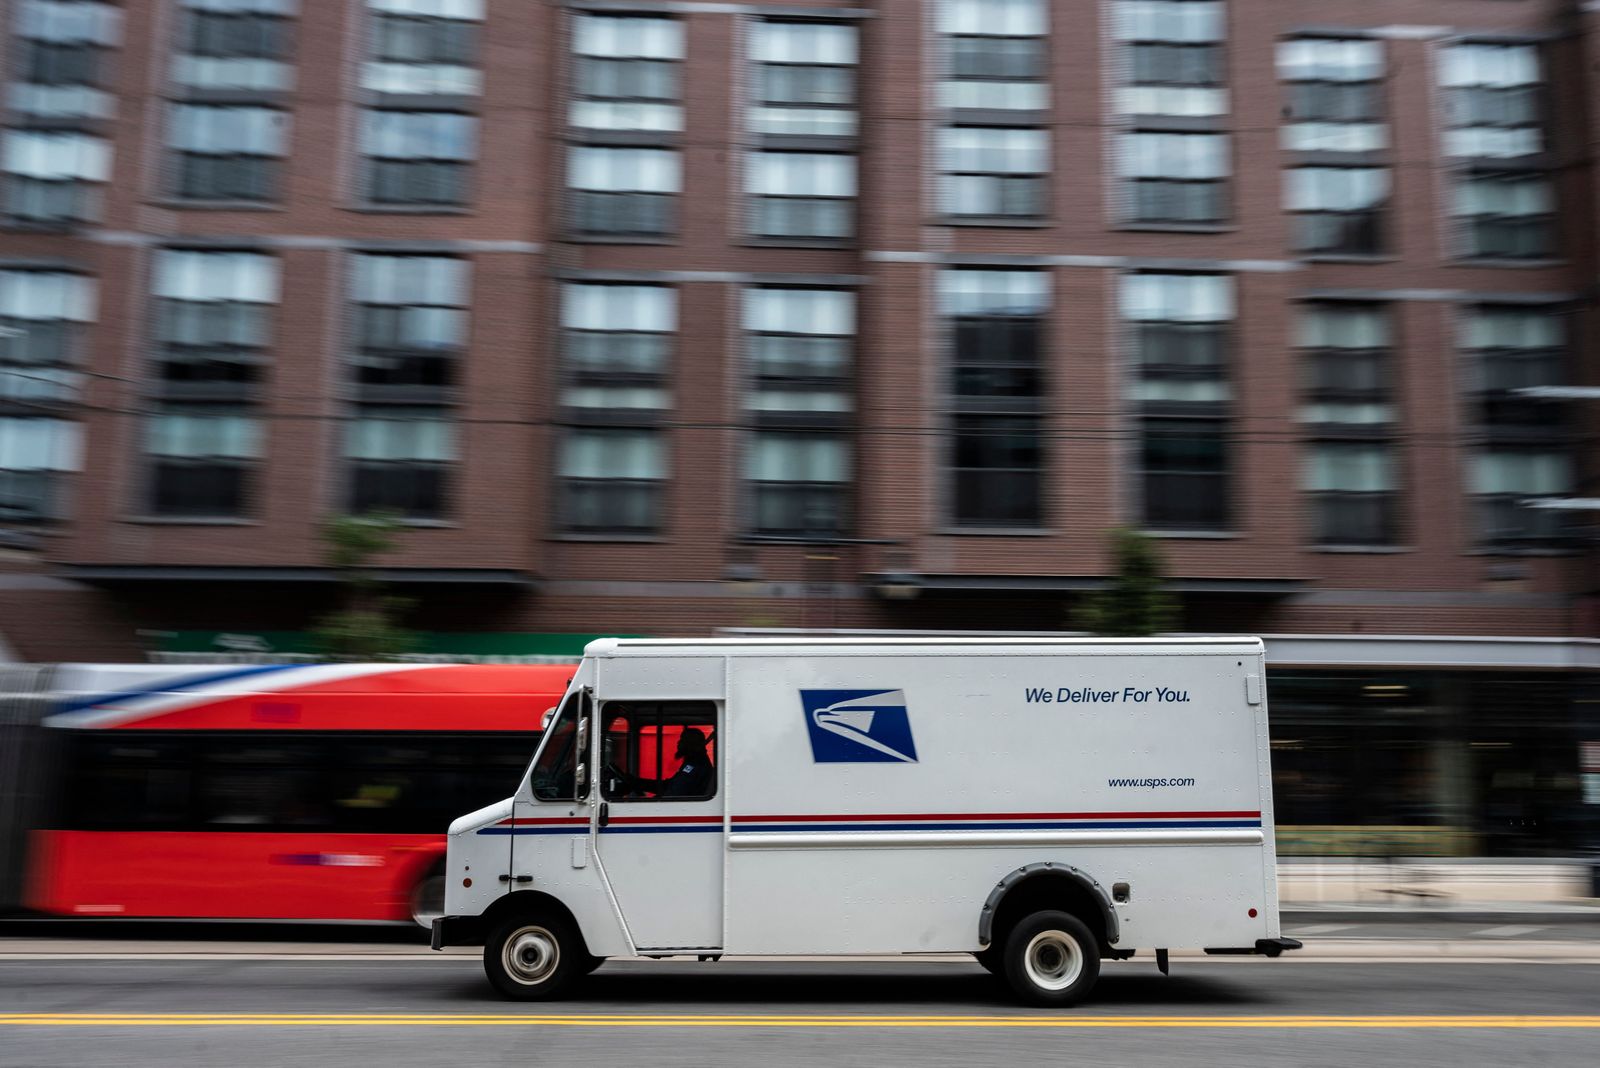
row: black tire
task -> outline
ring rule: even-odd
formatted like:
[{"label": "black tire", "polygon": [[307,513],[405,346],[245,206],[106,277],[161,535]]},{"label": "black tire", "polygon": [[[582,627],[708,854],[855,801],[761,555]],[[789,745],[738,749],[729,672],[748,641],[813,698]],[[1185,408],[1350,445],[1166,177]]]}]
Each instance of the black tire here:
[{"label": "black tire", "polygon": [[1098,942],[1085,924],[1075,916],[1059,911],[1040,911],[1023,918],[1007,935],[1002,959],[1005,979],[1017,997],[1026,1004],[1057,1007],[1077,1004],[1087,996],[1097,982],[1100,966]]},{"label": "black tire", "polygon": [[998,941],[993,943],[986,949],[978,951],[973,954],[975,961],[992,975],[1004,979],[1004,974],[1002,953],[1003,947]]},{"label": "black tire", "polygon": [[581,974],[586,975],[591,974],[601,966],[608,958],[597,956],[587,955],[581,966]]},{"label": "black tire", "polygon": [[486,975],[497,992],[510,1000],[535,1001],[561,997],[584,972],[584,966],[590,958],[577,930],[560,915],[546,912],[514,916],[498,926],[486,940],[483,959]]}]

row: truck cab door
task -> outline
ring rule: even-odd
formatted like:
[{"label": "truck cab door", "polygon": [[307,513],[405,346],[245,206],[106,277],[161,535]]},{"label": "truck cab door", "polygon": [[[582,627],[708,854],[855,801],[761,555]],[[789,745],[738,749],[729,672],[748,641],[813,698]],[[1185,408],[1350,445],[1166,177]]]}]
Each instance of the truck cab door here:
[{"label": "truck cab door", "polygon": [[622,955],[629,951],[592,855],[595,812],[591,753],[593,748],[592,697],[587,688],[569,692],[549,726],[536,758],[513,800],[512,812],[505,829],[512,841],[507,869],[499,878],[509,891],[533,890],[552,896],[566,906],[578,921],[591,954]]},{"label": "truck cab door", "polygon": [[596,851],[605,876],[637,951],[713,952],[722,949],[724,834],[724,805],[717,737],[721,703],[709,700],[675,701],[604,701],[598,719],[600,764]]}]

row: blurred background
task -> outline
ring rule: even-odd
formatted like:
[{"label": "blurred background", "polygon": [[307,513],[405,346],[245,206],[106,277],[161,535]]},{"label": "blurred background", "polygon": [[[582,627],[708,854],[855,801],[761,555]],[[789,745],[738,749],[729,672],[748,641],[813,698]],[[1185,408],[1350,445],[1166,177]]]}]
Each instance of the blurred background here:
[{"label": "blurred background", "polygon": [[[1596,643],[1595,357],[1600,11],[1574,0],[1289,3],[1278,0],[795,0],[782,6],[503,0],[0,0],[0,660],[211,667],[385,658],[443,663],[570,664],[590,637],[801,633],[1251,633],[1268,637],[1277,815],[1287,897],[1595,895],[1589,860],[1600,848],[1600,644]],[[438,741],[340,754],[253,750],[245,795],[291,791],[296,767],[370,769],[336,796],[354,832],[399,793],[393,778],[439,773]],[[220,758],[200,752],[83,755],[141,783],[201,783]],[[531,744],[450,765],[499,770],[482,799],[500,798]]]}]

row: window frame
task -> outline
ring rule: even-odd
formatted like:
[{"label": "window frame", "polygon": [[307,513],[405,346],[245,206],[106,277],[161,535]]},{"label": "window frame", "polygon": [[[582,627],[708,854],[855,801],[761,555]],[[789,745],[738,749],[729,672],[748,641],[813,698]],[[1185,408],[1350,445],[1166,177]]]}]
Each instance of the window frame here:
[{"label": "window frame", "polygon": [[[719,751],[719,702],[708,700],[601,700],[594,719],[596,740],[601,752],[596,762],[601,800],[611,804],[703,803],[719,798],[723,758]],[[632,707],[654,708],[656,773],[651,781],[664,782],[669,778],[664,772],[670,758],[665,755],[666,729],[676,725],[680,731],[693,727],[705,730],[700,720],[669,724],[665,719],[669,707],[705,711],[710,730],[706,731],[712,771],[708,793],[673,797],[657,795],[650,797],[623,796],[613,792],[616,782],[609,773],[611,758],[608,714],[615,705],[626,706],[619,715],[632,714]],[[637,768],[641,748],[636,742],[652,725],[638,726],[630,722],[628,760]],[[636,771],[624,768],[625,773],[636,776]]]}]

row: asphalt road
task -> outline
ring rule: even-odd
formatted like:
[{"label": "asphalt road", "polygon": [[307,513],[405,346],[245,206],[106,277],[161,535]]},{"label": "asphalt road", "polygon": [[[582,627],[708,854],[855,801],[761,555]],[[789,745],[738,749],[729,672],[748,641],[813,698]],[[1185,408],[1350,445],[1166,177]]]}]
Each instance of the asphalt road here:
[{"label": "asphalt road", "polygon": [[[214,927],[181,935],[153,928],[116,938],[84,938],[74,929],[0,927],[0,1066],[63,1065],[617,1065],[960,1065],[1016,1062],[1163,1065],[1593,1065],[1600,1061],[1600,944],[1591,925],[1545,929],[1533,924],[1410,930],[1347,924],[1307,926],[1308,956],[1300,960],[1176,958],[1169,978],[1147,960],[1107,964],[1091,1005],[1058,1013],[1017,1007],[977,965],[951,961],[841,962],[611,962],[568,1002],[528,1006],[495,999],[472,953],[431,954],[401,934],[377,932],[351,943],[349,932],[287,943],[258,938],[217,942]],[[1318,940],[1312,929],[1337,926]]]}]

